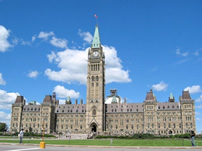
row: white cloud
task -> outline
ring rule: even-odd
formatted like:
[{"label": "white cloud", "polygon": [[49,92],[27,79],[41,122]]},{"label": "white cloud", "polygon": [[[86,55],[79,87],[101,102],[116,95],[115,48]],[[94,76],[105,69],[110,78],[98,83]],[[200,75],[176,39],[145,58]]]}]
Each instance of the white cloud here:
[{"label": "white cloud", "polygon": [[0,85],[6,85],[6,82],[3,78],[2,73],[0,73]]},{"label": "white cloud", "polygon": [[12,39],[12,44],[17,45],[18,44],[25,45],[29,45],[32,44],[28,41],[26,41],[20,38],[16,37]]},{"label": "white cloud", "polygon": [[67,40],[54,37],[53,36],[50,42],[53,46],[61,48],[67,48]]},{"label": "white cloud", "polygon": [[197,105],[194,107],[201,109],[202,109],[202,104],[198,105]]},{"label": "white cloud", "polygon": [[197,100],[196,98],[196,102],[202,102],[202,95],[200,95],[200,96]]},{"label": "white cloud", "polygon": [[2,111],[0,111],[0,121],[7,124],[8,127],[10,124],[11,114],[10,113],[6,113]]},{"label": "white cloud", "polygon": [[185,57],[189,55],[189,53],[187,52],[183,52],[183,53],[179,50],[181,49],[176,49],[176,53],[177,55]]},{"label": "white cloud", "polygon": [[5,91],[0,89],[0,109],[4,109],[8,110],[11,109],[11,103],[12,105],[15,101],[17,96],[21,95],[20,94],[15,92],[8,93]]},{"label": "white cloud", "polygon": [[46,40],[51,36],[55,35],[54,34],[53,32],[43,32],[43,31],[39,33],[38,38],[40,38]]},{"label": "white cloud", "polygon": [[36,78],[38,75],[39,74],[38,71],[31,71],[30,74],[29,72],[27,76],[31,78]]},{"label": "white cloud", "polygon": [[84,41],[89,42],[87,43],[91,43],[93,39],[93,36],[89,33],[91,32],[82,32],[80,29],[78,33],[80,36],[81,37],[82,37]]},{"label": "white cloud", "polygon": [[32,41],[33,43],[36,39],[37,38],[35,34],[33,37],[32,35]]},{"label": "white cloud", "polygon": [[202,119],[200,118],[196,118],[197,121],[201,121]]},{"label": "white cloud", "polygon": [[61,99],[59,99],[59,104],[65,104],[65,101],[67,100]]},{"label": "white cloud", "polygon": [[52,51],[50,55],[49,53],[47,56],[50,63],[57,57],[55,53],[55,52]]},{"label": "white cloud", "polygon": [[198,56],[199,56],[199,52],[197,51],[196,50],[193,54],[193,55]]},{"label": "white cloud", "polygon": [[[51,80],[60,81],[67,83],[78,82],[81,84],[86,84],[87,70],[87,57],[89,48],[88,47],[85,51],[83,50],[75,50],[67,49],[64,51],[59,52],[56,54],[52,52],[47,56],[50,62],[54,61],[60,69],[59,71],[54,71],[50,69],[45,69],[45,73]],[[105,52],[106,62],[106,83],[115,82],[130,82],[131,80],[129,77],[129,71],[125,70],[122,69],[121,60],[117,57],[117,53],[114,47],[103,46],[103,51]]]},{"label": "white cloud", "polygon": [[191,59],[188,58],[181,60],[175,63],[178,64],[176,65],[182,64],[190,60]]},{"label": "white cloud", "polygon": [[189,91],[191,95],[192,94],[202,92],[202,91],[199,85],[192,85],[194,86],[189,87],[191,86],[185,88],[184,90],[187,91]]},{"label": "white cloud", "polygon": [[0,52],[4,52],[7,51],[8,48],[11,47],[11,46],[7,39],[8,39],[9,35],[9,30],[7,30],[4,26],[0,25]]},{"label": "white cloud", "polygon": [[54,88],[53,92],[54,91],[56,93],[59,98],[68,98],[66,97],[70,96],[70,98],[79,98],[80,93],[78,92],[76,92],[73,90],[66,89],[64,86],[58,85]]},{"label": "white cloud", "polygon": [[157,91],[165,91],[167,88],[168,84],[167,84],[162,81],[158,84],[156,84],[152,85],[152,89],[156,90]]}]

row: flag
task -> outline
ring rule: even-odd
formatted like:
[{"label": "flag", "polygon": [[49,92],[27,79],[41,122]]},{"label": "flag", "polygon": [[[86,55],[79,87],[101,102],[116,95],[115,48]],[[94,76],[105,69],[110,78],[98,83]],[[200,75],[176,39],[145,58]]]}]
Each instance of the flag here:
[{"label": "flag", "polygon": [[99,17],[95,14],[94,17],[97,18]]}]

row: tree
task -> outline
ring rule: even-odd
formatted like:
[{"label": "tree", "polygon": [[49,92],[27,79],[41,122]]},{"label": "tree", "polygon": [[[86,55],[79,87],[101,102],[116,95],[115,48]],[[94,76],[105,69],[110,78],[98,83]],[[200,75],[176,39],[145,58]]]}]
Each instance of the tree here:
[{"label": "tree", "polygon": [[7,131],[8,128],[6,123],[0,123],[0,131],[2,132]]},{"label": "tree", "polygon": [[29,132],[32,132],[32,127],[29,127]]}]

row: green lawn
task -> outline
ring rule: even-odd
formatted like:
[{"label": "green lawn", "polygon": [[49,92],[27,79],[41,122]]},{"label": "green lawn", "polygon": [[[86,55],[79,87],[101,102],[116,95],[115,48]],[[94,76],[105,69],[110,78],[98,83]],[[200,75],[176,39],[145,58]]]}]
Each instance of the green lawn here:
[{"label": "green lawn", "polygon": [[[191,143],[189,139],[150,139],[114,139],[112,140],[112,144],[110,144],[110,140],[108,139],[104,139],[102,140],[45,140],[46,144],[50,144],[67,145],[85,145],[108,146],[191,146]],[[36,144],[40,144],[41,140],[24,139],[23,142],[23,143]],[[13,143],[17,143],[20,141],[18,140],[0,140],[0,142]],[[196,139],[196,144],[197,142],[198,146],[202,146],[202,140],[200,139]]]}]

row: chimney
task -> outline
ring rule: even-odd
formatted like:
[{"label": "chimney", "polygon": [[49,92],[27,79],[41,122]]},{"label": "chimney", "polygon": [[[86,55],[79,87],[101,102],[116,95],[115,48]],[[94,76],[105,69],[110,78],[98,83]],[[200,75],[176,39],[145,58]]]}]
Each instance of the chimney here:
[{"label": "chimney", "polygon": [[80,104],[83,104],[83,99],[81,99],[80,102]]},{"label": "chimney", "polygon": [[76,106],[78,104],[78,100],[76,98],[75,102]]}]

